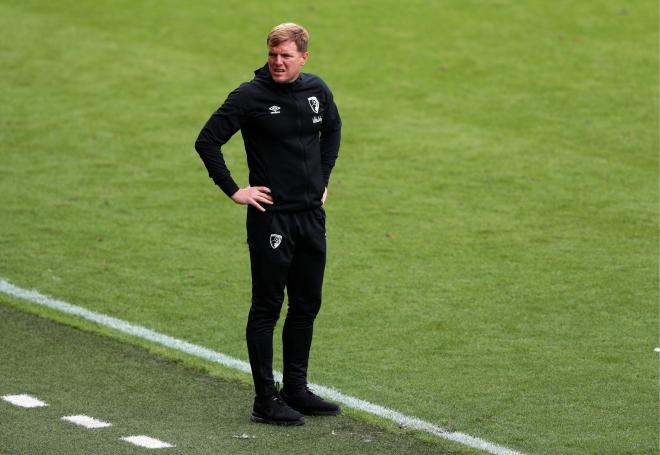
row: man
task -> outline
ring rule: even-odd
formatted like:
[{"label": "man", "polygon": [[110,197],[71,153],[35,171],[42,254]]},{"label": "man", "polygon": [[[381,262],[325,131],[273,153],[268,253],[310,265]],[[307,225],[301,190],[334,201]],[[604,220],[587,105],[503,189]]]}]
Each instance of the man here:
[{"label": "man", "polygon": [[[318,397],[307,388],[307,371],[314,321],[321,304],[321,293],[326,256],[325,219],[324,205],[331,171],[337,159],[340,141],[341,120],[331,92],[322,80],[314,75],[300,72],[308,58],[308,33],[302,26],[286,22],[273,28],[267,37],[268,63],[256,71],[254,79],[239,86],[210,118],[200,133],[195,146],[213,180],[235,203],[247,205],[247,236],[250,255],[252,283],[252,301],[245,333],[256,394],[251,419],[256,422],[289,425],[304,425],[304,415],[337,415],[340,411],[339,407]],[[220,148],[240,129],[243,137],[249,170],[249,186],[239,189],[226,166]],[[283,390],[277,391],[272,370],[273,334],[287,288],[288,308],[283,329]]]}]

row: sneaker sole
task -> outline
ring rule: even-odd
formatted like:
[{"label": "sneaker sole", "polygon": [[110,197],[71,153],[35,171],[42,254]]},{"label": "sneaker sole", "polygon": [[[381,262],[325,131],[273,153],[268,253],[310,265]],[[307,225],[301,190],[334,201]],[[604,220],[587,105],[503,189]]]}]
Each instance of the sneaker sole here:
[{"label": "sneaker sole", "polygon": [[342,410],[330,411],[306,411],[304,412],[299,410],[297,411],[301,413],[308,416],[335,416],[340,414]]},{"label": "sneaker sole", "polygon": [[297,420],[292,421],[282,420],[278,420],[266,418],[252,413],[250,417],[250,421],[257,423],[268,424],[282,426],[300,426],[305,424],[304,418]]}]

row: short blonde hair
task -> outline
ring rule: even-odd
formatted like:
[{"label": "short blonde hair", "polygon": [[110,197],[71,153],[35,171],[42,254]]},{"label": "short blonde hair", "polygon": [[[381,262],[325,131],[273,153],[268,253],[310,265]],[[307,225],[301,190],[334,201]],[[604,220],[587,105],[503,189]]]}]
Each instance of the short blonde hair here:
[{"label": "short blonde hair", "polygon": [[267,40],[267,46],[276,46],[286,41],[293,41],[296,45],[298,51],[302,53],[307,51],[309,35],[305,28],[295,23],[282,23],[273,28],[268,35]]}]

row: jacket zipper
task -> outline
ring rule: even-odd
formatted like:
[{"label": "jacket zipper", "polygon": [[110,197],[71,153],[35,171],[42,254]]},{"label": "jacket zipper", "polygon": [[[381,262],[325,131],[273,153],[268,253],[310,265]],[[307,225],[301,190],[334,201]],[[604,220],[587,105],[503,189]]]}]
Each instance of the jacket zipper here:
[{"label": "jacket zipper", "polygon": [[302,121],[301,117],[302,115],[298,101],[293,91],[293,88],[290,89],[290,94],[294,101],[296,108],[297,118],[298,132],[298,136],[297,134],[300,149],[302,154],[306,186],[305,201],[309,206],[310,201],[309,174],[306,153],[301,139],[302,129]]}]

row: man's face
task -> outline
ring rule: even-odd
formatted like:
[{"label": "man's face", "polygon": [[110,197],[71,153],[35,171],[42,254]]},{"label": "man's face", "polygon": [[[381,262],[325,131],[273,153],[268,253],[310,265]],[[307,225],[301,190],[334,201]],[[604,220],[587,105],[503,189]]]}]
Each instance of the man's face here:
[{"label": "man's face", "polygon": [[289,40],[281,43],[276,46],[268,46],[268,66],[272,79],[278,83],[289,83],[295,81],[299,74],[302,67],[305,63],[308,57],[307,51],[302,53],[298,51],[295,42]]}]

